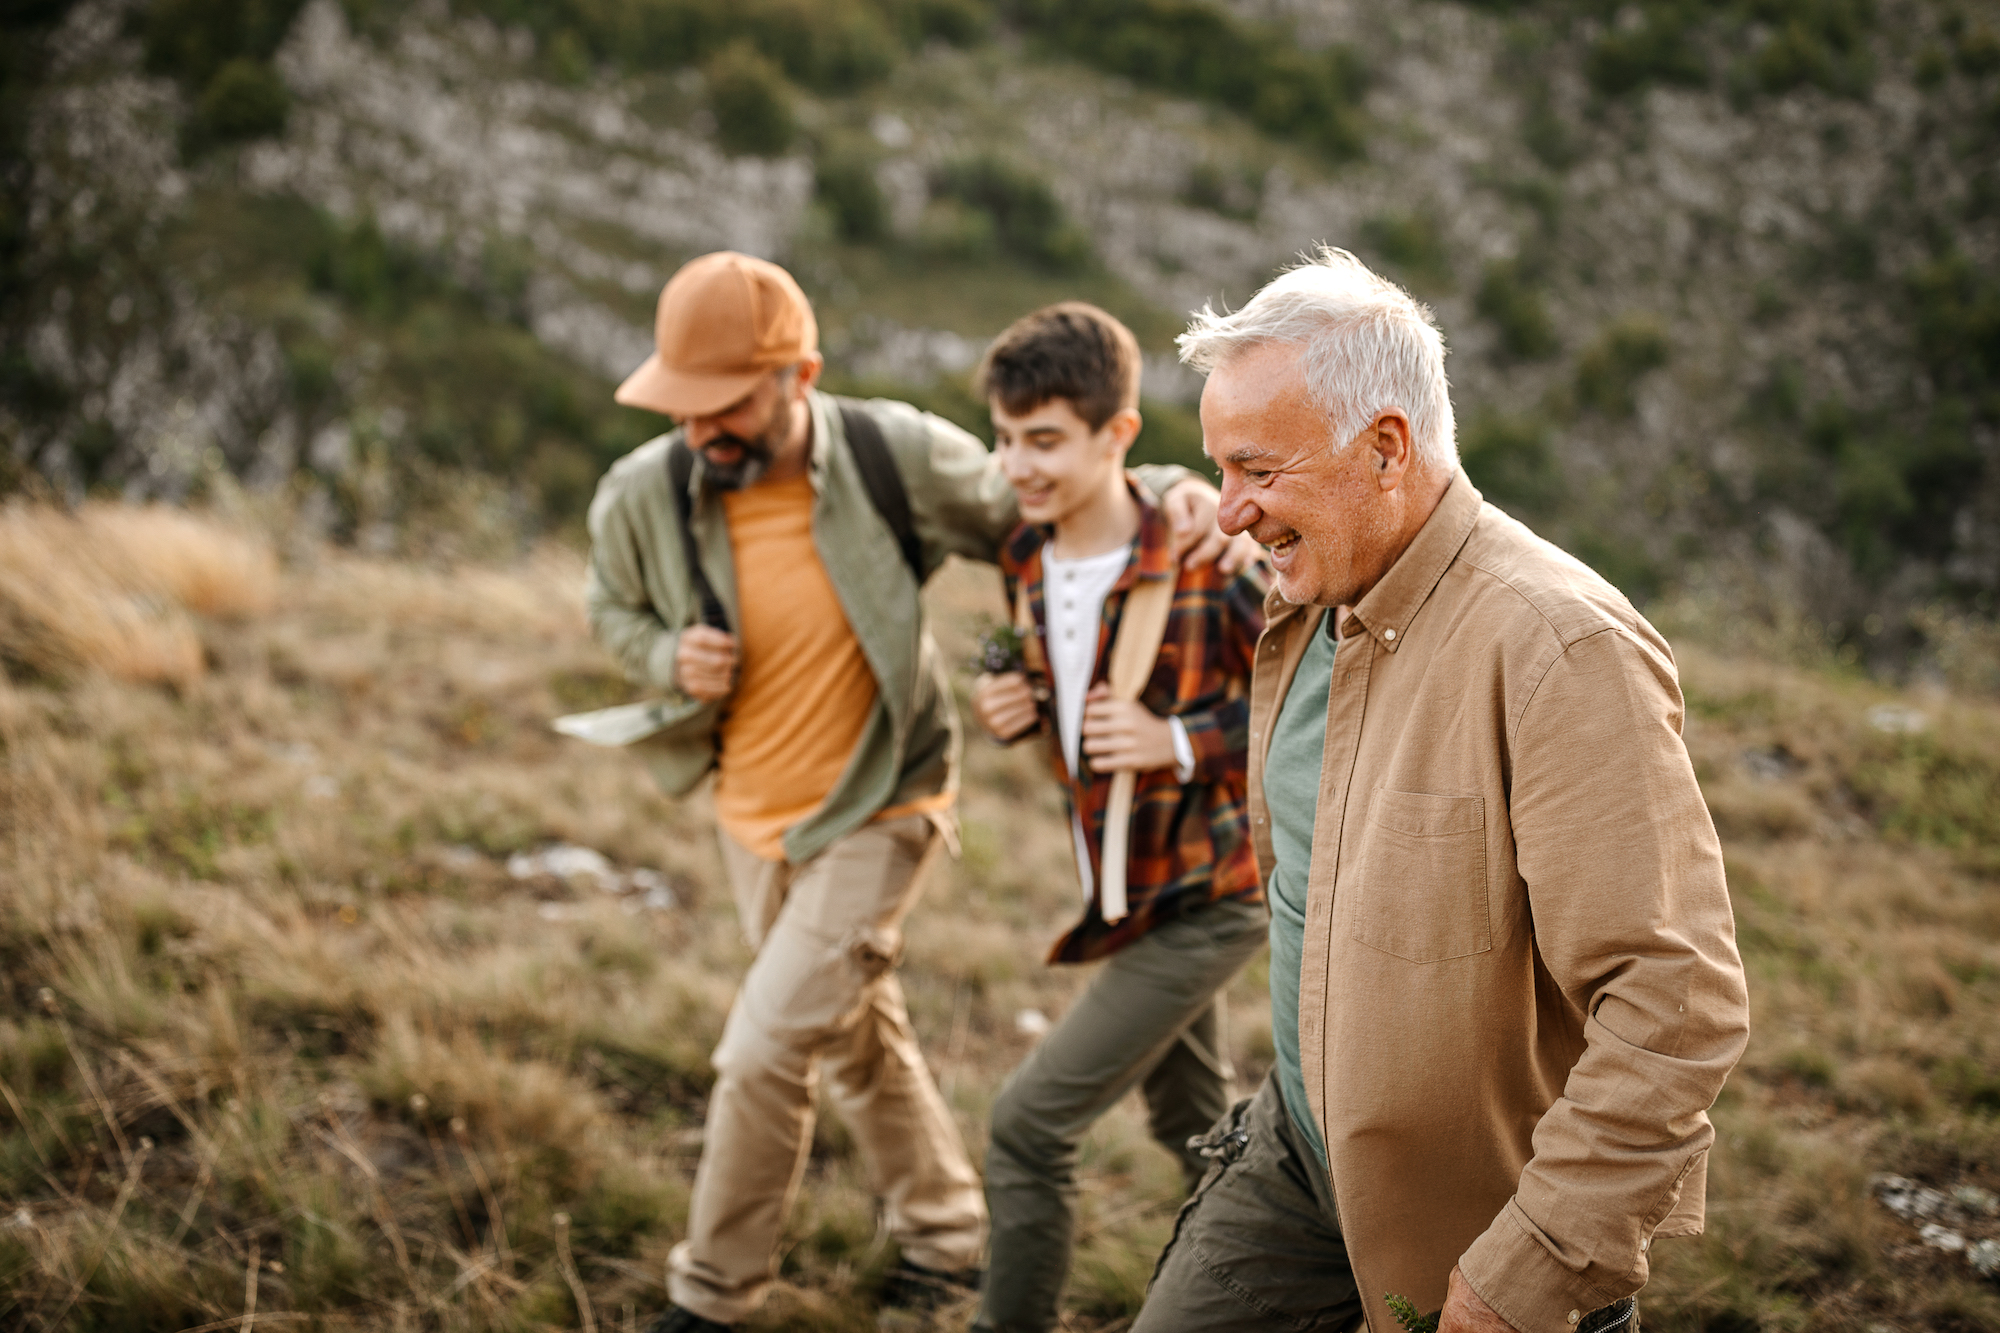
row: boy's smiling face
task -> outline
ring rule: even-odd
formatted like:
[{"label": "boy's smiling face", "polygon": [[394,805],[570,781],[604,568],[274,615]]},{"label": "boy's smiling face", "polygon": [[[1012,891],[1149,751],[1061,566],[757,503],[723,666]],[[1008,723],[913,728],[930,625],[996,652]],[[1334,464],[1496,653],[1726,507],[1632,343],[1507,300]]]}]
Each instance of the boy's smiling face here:
[{"label": "boy's smiling face", "polygon": [[990,404],[997,454],[1005,474],[1017,492],[1022,518],[1033,524],[1054,525],[1102,501],[1122,477],[1125,452],[1139,431],[1140,417],[1134,409],[1121,410],[1095,430],[1077,414],[1067,398],[1054,398],[1018,415],[1009,412],[996,398]]}]

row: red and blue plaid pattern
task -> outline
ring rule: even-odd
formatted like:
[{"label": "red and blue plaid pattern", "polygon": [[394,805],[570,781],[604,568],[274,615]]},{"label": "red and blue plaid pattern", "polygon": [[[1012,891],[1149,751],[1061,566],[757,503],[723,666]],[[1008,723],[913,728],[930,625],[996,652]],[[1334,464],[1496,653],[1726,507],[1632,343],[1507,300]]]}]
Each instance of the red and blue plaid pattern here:
[{"label": "red and blue plaid pattern", "polygon": [[[1135,554],[1104,603],[1092,682],[1104,682],[1127,590],[1140,578],[1176,578],[1175,592],[1160,652],[1140,702],[1158,716],[1179,716],[1195,755],[1195,773],[1184,787],[1171,769],[1142,772],[1137,777],[1127,859],[1128,915],[1114,926],[1104,922],[1095,893],[1082,920],[1053,946],[1048,962],[1082,962],[1110,955],[1160,923],[1198,905],[1229,898],[1261,903],[1264,896],[1247,827],[1247,760],[1249,688],[1256,642],[1262,630],[1268,571],[1262,562],[1231,578],[1212,566],[1180,569],[1173,558],[1167,522],[1144,487],[1130,487],[1143,512]],[[1101,880],[1101,844],[1112,777],[1091,771],[1087,756],[1079,756],[1079,774],[1072,780],[1059,748],[1051,692],[1041,721],[1052,772],[1083,819],[1095,883]],[[1042,553],[1049,529],[1022,524],[1005,543],[1000,560],[1010,607],[1024,582],[1037,634],[1046,642]]]}]

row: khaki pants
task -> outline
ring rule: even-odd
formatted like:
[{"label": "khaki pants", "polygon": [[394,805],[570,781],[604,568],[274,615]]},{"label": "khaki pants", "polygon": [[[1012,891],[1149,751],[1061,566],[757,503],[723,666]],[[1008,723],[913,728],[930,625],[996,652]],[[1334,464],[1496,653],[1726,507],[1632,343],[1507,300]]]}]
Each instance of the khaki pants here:
[{"label": "khaki pants", "polygon": [[917,1045],[893,970],[902,950],[901,923],[920,894],[924,873],[941,842],[930,820],[920,815],[870,823],[799,867],[763,860],[721,835],[723,852],[742,926],[756,952],[712,1057],[717,1076],[706,1114],[703,1154],[696,1174],[687,1238],[669,1254],[668,1289],[674,1303],[713,1321],[737,1323],[759,1305],[776,1273],[777,1245],[809,1154],[820,1069],[827,1070],[829,1097],[854,1134],[873,1191],[883,1199],[888,1230],[910,1261],[954,1271],[978,1264],[986,1221],[978,1180]]},{"label": "khaki pants", "polygon": [[1209,1128],[1230,1106],[1230,1093],[1220,991],[1267,939],[1267,913],[1263,906],[1223,900],[1165,922],[1111,957],[1088,988],[1009,1079],[993,1106],[986,1189],[993,1218],[993,1243],[975,1333],[1041,1333],[1054,1327],[1071,1260],[1079,1144],[1091,1125],[1134,1086],[1143,1089],[1152,1135],[1179,1161],[1191,1188],[1209,1164],[1186,1146],[1190,1137]]}]

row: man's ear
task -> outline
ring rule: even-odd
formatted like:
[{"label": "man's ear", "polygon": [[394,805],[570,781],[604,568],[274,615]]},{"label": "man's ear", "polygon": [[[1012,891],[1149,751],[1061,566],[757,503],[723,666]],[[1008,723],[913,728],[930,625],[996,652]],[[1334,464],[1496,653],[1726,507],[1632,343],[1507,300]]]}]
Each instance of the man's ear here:
[{"label": "man's ear", "polygon": [[804,393],[814,387],[823,372],[825,362],[822,354],[816,351],[809,353],[798,362],[793,385],[795,397],[803,397]]},{"label": "man's ear", "polygon": [[1141,415],[1135,408],[1125,408],[1116,413],[1106,421],[1098,433],[1107,438],[1114,447],[1122,451],[1131,447],[1140,431],[1143,423]]},{"label": "man's ear", "polygon": [[1378,415],[1370,430],[1374,466],[1379,486],[1385,492],[1396,490],[1415,463],[1413,443],[1408,418],[1399,410],[1389,409]]}]

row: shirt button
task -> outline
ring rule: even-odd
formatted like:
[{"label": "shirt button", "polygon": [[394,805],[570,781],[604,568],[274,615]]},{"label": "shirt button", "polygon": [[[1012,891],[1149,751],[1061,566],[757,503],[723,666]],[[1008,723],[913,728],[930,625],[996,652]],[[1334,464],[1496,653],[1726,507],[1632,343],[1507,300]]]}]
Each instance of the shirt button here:
[{"label": "shirt button", "polygon": [[1574,1309],[1568,1313],[1567,1320],[1570,1325],[1574,1326],[1579,1322],[1580,1316],[1580,1312]]},{"label": "shirt button", "polygon": [[1384,640],[1393,642],[1397,636],[1396,629],[1390,628],[1384,631]]}]

